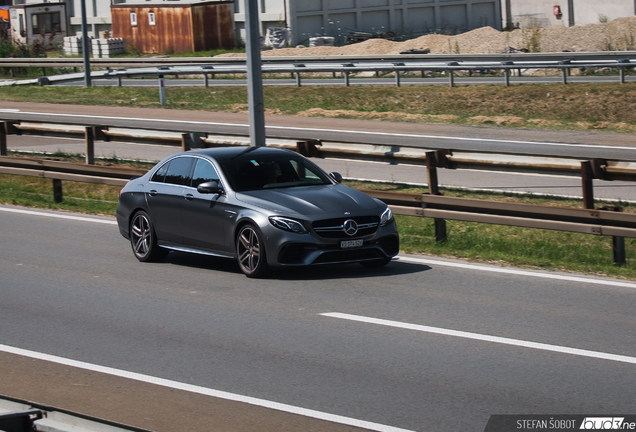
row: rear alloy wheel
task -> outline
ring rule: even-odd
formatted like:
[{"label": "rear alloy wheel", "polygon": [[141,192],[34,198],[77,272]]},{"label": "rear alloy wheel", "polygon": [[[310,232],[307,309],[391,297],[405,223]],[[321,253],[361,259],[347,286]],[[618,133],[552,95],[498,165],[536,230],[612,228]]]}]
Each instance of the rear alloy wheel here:
[{"label": "rear alloy wheel", "polygon": [[238,264],[242,272],[249,278],[256,278],[264,276],[267,271],[267,265],[264,245],[260,234],[253,225],[245,225],[240,230],[236,239],[236,248]]},{"label": "rear alloy wheel", "polygon": [[130,227],[130,239],[133,252],[135,256],[139,261],[146,262],[158,261],[166,257],[168,251],[158,246],[154,229],[149,215],[143,211],[138,211],[133,218]]}]

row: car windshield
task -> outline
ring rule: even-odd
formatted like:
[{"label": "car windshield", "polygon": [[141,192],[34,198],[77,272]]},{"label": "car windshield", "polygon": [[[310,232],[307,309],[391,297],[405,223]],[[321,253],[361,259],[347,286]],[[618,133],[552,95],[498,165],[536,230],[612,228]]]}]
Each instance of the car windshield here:
[{"label": "car windshield", "polygon": [[292,153],[285,153],[260,155],[256,153],[245,153],[238,157],[223,161],[221,164],[227,178],[233,190],[241,192],[277,188],[285,188],[316,185],[333,184],[320,169],[305,159]]}]

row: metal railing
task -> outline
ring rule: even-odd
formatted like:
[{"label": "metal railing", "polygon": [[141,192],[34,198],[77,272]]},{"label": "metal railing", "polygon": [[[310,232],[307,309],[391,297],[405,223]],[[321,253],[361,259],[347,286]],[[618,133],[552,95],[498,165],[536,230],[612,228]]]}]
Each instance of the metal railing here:
[{"label": "metal railing", "polygon": [[[344,85],[350,86],[350,75],[361,72],[394,73],[396,86],[401,86],[401,75],[408,72],[442,72],[447,73],[450,87],[455,85],[455,73],[459,71],[483,71],[498,70],[503,71],[503,84],[510,85],[511,72],[517,70],[520,75],[522,69],[557,69],[561,71],[563,84],[567,84],[570,70],[576,68],[614,68],[619,70],[621,83],[625,83],[625,70],[636,66],[636,52],[632,51],[582,53],[500,54],[464,55],[457,54],[433,55],[336,56],[308,57],[263,57],[262,72],[266,74],[292,74],[298,86],[302,85],[301,75],[321,73],[342,74]],[[205,86],[209,85],[209,77],[219,74],[247,74],[247,68],[243,57],[196,57],[192,58],[147,58],[95,59],[91,61],[93,68],[104,68],[108,70],[92,71],[91,78],[117,79],[120,86],[123,78],[155,76],[202,75]],[[82,67],[81,59],[54,58],[48,59],[32,59],[0,59],[0,67],[14,68],[19,67],[42,67],[44,76],[47,68]],[[25,80],[7,80],[0,85],[31,84],[44,85],[82,79],[85,73],[72,73],[63,75]]]},{"label": "metal railing", "polygon": [[[382,146],[359,143],[340,143],[298,140],[271,140],[269,146],[292,149],[309,157],[336,157],[342,159],[380,161],[425,165],[427,170],[429,194],[403,194],[369,191],[371,195],[387,201],[397,214],[434,218],[437,241],[446,238],[446,219],[576,232],[613,237],[615,263],[625,264],[624,237],[636,238],[636,215],[621,214],[619,208],[594,209],[593,179],[636,181],[636,163],[632,161],[595,159],[587,160],[508,154],[483,153],[442,149],[426,149],[410,146]],[[62,201],[62,180],[66,180],[123,186],[131,177],[142,175],[146,170],[94,166],[94,140],[149,141],[171,145],[179,145],[184,151],[196,146],[203,147],[237,145],[246,145],[245,138],[238,136],[221,137],[207,134],[192,134],[187,131],[166,132],[147,129],[134,129],[10,121],[6,121],[0,128],[0,173],[32,176],[52,179],[55,201]],[[584,209],[570,209],[445,197],[440,195],[437,168],[453,169],[460,168],[483,168],[517,172],[555,173],[580,176],[582,181]],[[7,136],[19,133],[85,135],[86,164],[73,164],[62,162],[7,157]]]}]

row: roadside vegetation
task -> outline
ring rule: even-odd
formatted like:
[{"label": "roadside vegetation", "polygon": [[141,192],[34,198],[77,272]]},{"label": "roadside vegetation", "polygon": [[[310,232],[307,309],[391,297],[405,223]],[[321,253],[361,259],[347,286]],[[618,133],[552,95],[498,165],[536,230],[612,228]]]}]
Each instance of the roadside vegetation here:
[{"label": "roadside vegetation", "polygon": [[[636,239],[626,239],[627,265],[621,268],[613,264],[612,239],[608,237],[456,221],[447,221],[448,238],[442,242],[436,242],[433,221],[427,218],[396,216],[403,252],[455,258],[540,269],[568,271],[636,280]],[[51,180],[31,177],[0,175],[0,203],[5,204],[111,216],[115,214],[120,187],[72,182],[68,181],[63,182],[64,200],[60,203],[54,203]],[[443,195],[480,199],[582,208],[581,200],[556,197],[467,191],[462,189],[442,189]],[[416,193],[425,193],[427,189],[408,185],[364,182],[344,182],[350,186],[360,189],[383,190]],[[97,159],[97,164],[127,166],[137,168],[150,168],[154,164],[113,159]],[[59,153],[45,157],[81,163],[82,156]],[[608,205],[621,205],[625,212],[636,213],[636,205],[632,203],[604,203],[597,200],[597,207]],[[34,154],[10,154],[20,157],[34,157]]]},{"label": "roadside vegetation", "polygon": [[[469,125],[525,128],[603,131],[636,133],[636,83],[577,84],[554,84],[515,85],[508,87],[501,85],[476,85],[451,88],[447,86],[341,86],[327,87],[265,86],[264,91],[266,114],[272,114],[427,123],[443,123]],[[20,101],[190,110],[248,112],[246,87],[170,87],[166,88],[167,106],[161,108],[158,89],[154,87],[35,87],[13,86],[0,88],[0,101]]]}]

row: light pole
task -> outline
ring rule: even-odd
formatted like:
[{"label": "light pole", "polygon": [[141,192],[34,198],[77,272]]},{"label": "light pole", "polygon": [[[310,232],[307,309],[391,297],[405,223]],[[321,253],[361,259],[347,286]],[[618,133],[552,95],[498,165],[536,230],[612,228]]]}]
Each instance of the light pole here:
[{"label": "light pole", "polygon": [[245,0],[246,40],[246,57],[248,89],[249,122],[250,126],[250,146],[255,147],[260,147],[265,146],[265,128],[264,111],[263,90],[261,66],[261,59],[260,26],[257,0]]},{"label": "light pole", "polygon": [[89,53],[89,48],[87,27],[86,8],[85,0],[81,0],[81,20],[82,42],[83,60],[85,76],[85,86],[90,88],[91,84],[90,66]]}]

